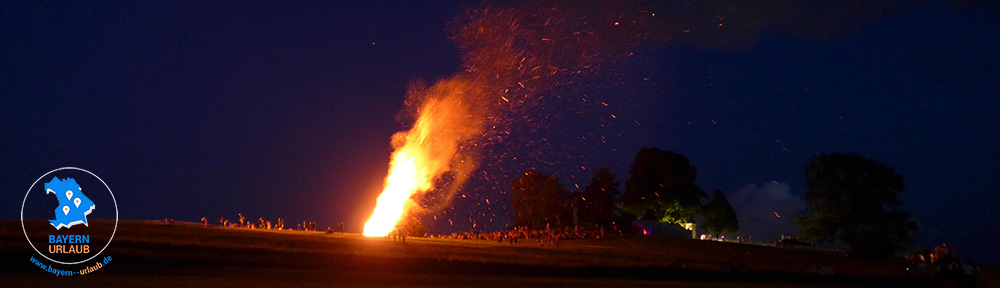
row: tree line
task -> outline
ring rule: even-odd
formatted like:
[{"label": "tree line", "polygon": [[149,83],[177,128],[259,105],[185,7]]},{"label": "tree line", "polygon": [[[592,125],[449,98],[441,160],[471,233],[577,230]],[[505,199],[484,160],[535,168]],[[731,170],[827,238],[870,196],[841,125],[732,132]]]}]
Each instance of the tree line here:
[{"label": "tree line", "polygon": [[[628,229],[634,219],[657,221],[670,224],[694,223],[696,217],[700,218],[700,228],[712,235],[739,232],[739,218],[722,191],[716,188],[710,197],[697,184],[697,170],[684,155],[651,147],[640,149],[631,165],[628,178],[622,191],[614,173],[607,167],[596,170],[583,190],[572,193],[565,189],[556,176],[535,170],[528,170],[520,177],[509,182],[514,214],[511,218],[511,226],[538,229],[550,227],[559,228],[579,224],[595,224],[605,228],[614,227]],[[899,209],[898,195],[903,190],[903,176],[883,164],[856,154],[816,154],[807,163],[804,170],[807,188],[805,198],[809,211],[798,217],[799,239],[814,243],[847,243],[851,252],[871,256],[890,255],[912,242],[917,229],[916,222],[905,212]]]}]

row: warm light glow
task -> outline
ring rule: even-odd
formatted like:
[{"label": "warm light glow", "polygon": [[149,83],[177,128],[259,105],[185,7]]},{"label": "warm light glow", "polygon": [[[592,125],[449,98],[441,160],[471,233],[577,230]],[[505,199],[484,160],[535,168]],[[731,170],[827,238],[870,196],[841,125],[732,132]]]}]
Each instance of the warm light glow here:
[{"label": "warm light glow", "polygon": [[402,215],[404,211],[404,206],[417,187],[416,179],[417,171],[416,165],[411,157],[407,157],[403,152],[396,155],[400,159],[395,162],[392,170],[387,178],[387,184],[381,195],[378,197],[377,204],[372,216],[366,223],[363,232],[363,236],[386,236],[391,232]]},{"label": "warm light glow", "polygon": [[[404,222],[446,210],[464,182],[474,176],[484,149],[511,135],[510,129],[523,121],[532,133],[548,127],[548,112],[540,114],[546,102],[559,101],[568,103],[579,95],[585,104],[609,105],[580,92],[601,86],[589,80],[599,80],[604,71],[616,73],[619,61],[631,56],[637,47],[651,39],[640,32],[647,28],[648,11],[640,10],[598,14],[614,18],[593,18],[590,8],[569,5],[526,5],[519,7],[480,9],[469,9],[448,26],[449,37],[461,51],[462,60],[461,71],[452,76],[437,81],[429,87],[425,81],[411,82],[401,120],[413,124],[409,130],[397,133],[392,140],[393,152],[383,190],[362,234],[368,236],[385,236]],[[483,175],[485,181],[497,181],[497,175]],[[584,108],[575,112],[580,115],[597,107]],[[502,155],[493,155],[492,161],[500,161]],[[543,152],[522,151],[539,156]],[[552,94],[554,87],[565,87]],[[627,18],[632,22],[616,22]],[[622,31],[622,25],[630,27]]]},{"label": "warm light glow", "polygon": [[461,146],[480,133],[482,124],[481,117],[469,117],[470,113],[475,114],[475,107],[470,105],[463,97],[464,88],[469,85],[459,80],[440,82],[425,91],[418,91],[425,99],[420,108],[414,126],[408,131],[400,132],[393,136],[393,145],[396,149],[392,156],[389,170],[384,189],[379,197],[372,215],[366,223],[363,232],[364,236],[374,237],[387,236],[399,223],[401,218],[419,207],[411,198],[433,189],[436,181],[444,173],[450,171],[458,175],[449,191],[453,194],[469,172],[475,168],[474,161],[458,154]]}]

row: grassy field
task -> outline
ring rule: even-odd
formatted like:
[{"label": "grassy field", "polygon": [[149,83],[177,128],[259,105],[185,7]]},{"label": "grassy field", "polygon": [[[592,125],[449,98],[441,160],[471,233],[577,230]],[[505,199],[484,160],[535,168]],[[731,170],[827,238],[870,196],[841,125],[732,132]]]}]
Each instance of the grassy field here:
[{"label": "grassy field", "polygon": [[[368,238],[355,234],[327,234],[319,232],[250,230],[229,228],[208,228],[192,224],[166,224],[148,221],[121,221],[110,247],[101,255],[114,257],[111,263],[92,274],[72,277],[56,277],[32,265],[29,260],[35,253],[26,242],[19,222],[0,222],[0,250],[6,262],[0,276],[10,287],[33,287],[83,283],[102,286],[212,286],[216,287],[301,286],[363,286],[508,287],[512,286],[589,287],[599,286],[632,287],[666,286],[677,287],[902,287],[914,284],[904,278],[906,265],[899,259],[862,260],[831,252],[683,239],[640,237],[563,241],[558,247],[542,246],[530,240],[515,245],[490,241],[412,238],[402,243],[383,238]],[[835,273],[831,276],[810,275],[806,272],[814,265],[827,267]],[[745,267],[745,273],[724,272],[726,266]]]}]

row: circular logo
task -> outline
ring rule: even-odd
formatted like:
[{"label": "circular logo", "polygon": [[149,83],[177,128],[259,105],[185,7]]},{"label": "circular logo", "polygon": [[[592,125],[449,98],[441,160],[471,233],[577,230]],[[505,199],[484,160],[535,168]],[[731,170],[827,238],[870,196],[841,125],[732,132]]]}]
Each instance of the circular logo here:
[{"label": "circular logo", "polygon": [[80,264],[95,258],[107,248],[117,229],[118,219],[117,203],[111,190],[105,182],[95,174],[83,169],[74,167],[64,167],[47,172],[36,180],[28,190],[22,203],[21,216],[22,229],[31,247],[41,256],[53,262],[66,265]]}]

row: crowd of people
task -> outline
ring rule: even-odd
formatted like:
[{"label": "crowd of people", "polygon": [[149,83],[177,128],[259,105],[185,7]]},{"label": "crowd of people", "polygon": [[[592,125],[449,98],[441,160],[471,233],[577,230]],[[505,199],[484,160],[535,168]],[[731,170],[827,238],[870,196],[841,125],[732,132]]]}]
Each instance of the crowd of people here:
[{"label": "crowd of people", "polygon": [[[284,219],[278,218],[273,222],[260,217],[256,221],[247,219],[242,213],[238,213],[238,221],[231,221],[224,217],[219,217],[214,224],[210,224],[206,217],[201,218],[201,224],[205,227],[220,227],[246,229],[279,230],[312,231],[316,231],[317,226],[316,222],[305,221],[296,224],[294,228],[290,227],[286,228]],[[343,233],[344,225],[342,222],[337,225],[336,232]],[[333,228],[328,226],[325,232],[329,234],[334,232]],[[173,219],[166,219],[165,223],[173,223]]]},{"label": "crowd of people", "polygon": [[518,227],[512,230],[488,232],[455,232],[450,234],[438,235],[431,235],[430,238],[440,238],[466,240],[481,240],[501,242],[506,242],[512,245],[525,241],[532,241],[543,246],[547,244],[551,246],[558,246],[560,240],[577,239],[603,239],[606,235],[603,229],[592,230],[584,229],[582,227],[555,229],[549,227],[542,229],[531,229],[527,227]]},{"label": "crowd of people", "polygon": [[954,247],[948,244],[942,244],[935,247],[932,251],[923,249],[906,254],[905,258],[910,264],[908,268],[909,276],[926,280],[937,280],[949,287],[978,287],[980,268],[974,260],[962,260],[957,257],[954,251]]}]

